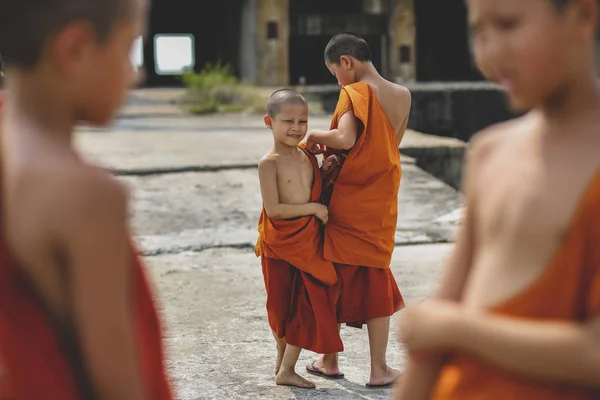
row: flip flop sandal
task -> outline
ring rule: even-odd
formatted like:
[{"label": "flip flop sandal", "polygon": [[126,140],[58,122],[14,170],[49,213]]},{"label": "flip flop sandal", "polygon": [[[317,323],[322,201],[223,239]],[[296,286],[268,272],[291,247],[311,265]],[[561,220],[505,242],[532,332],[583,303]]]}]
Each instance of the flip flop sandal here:
[{"label": "flip flop sandal", "polygon": [[312,370],[307,367],[306,368],[307,372],[313,375],[323,377],[329,379],[342,379],[346,376],[342,373],[332,374],[327,374],[323,372],[317,367],[316,366],[316,361],[313,361],[311,365]]}]

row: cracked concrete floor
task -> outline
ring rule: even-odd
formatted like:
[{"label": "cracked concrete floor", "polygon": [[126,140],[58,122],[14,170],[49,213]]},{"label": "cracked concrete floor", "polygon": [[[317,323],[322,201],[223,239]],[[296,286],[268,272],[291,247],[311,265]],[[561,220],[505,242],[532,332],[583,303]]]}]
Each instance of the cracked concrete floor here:
[{"label": "cracked concrete floor", "polygon": [[[81,151],[116,171],[126,171],[129,175],[121,178],[132,190],[132,223],[158,294],[166,329],[165,335],[168,354],[168,368],[179,399],[389,399],[391,389],[372,390],[365,387],[369,373],[367,331],[343,327],[342,334],[346,349],[340,357],[346,380],[330,381],[314,378],[318,388],[313,391],[277,387],[274,383],[275,344],[268,327],[265,308],[265,295],[260,263],[251,250],[256,237],[256,222],[260,209],[260,196],[256,171],[252,166],[270,146],[270,137],[254,119],[235,117],[120,119],[109,132],[85,130],[77,137]],[[397,244],[391,267],[408,304],[427,297],[436,281],[439,270],[452,245],[434,243],[450,239],[460,215],[460,198],[454,190],[420,170],[406,157],[400,199]],[[402,368],[402,349],[391,332],[388,360],[392,366]],[[167,173],[182,167],[209,167],[213,172]],[[298,366],[301,372],[305,364],[317,355],[304,351]],[[437,142],[435,138],[408,134],[407,140]],[[314,128],[327,127],[327,118],[310,119]],[[158,168],[155,175],[140,176],[136,173]],[[240,169],[220,170],[232,166]]]}]

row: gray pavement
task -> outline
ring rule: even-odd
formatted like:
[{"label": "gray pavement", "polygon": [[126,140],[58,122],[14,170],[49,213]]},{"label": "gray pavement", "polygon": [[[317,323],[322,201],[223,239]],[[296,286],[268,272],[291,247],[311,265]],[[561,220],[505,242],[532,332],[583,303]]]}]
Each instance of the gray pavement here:
[{"label": "gray pavement", "polygon": [[[265,295],[260,263],[251,250],[256,238],[256,222],[261,208],[256,167],[257,160],[268,150],[272,140],[260,117],[237,116],[189,117],[171,115],[160,117],[121,118],[107,131],[81,129],[76,142],[82,153],[115,172],[132,190],[132,223],[155,285],[165,322],[169,372],[176,388],[178,399],[388,399],[391,389],[372,390],[365,388],[369,372],[368,340],[366,330],[343,328],[342,333],[346,350],[341,356],[341,367],[347,378],[341,381],[314,380],[318,386],[316,392],[277,387],[274,383],[275,344],[268,327],[265,308]],[[450,187],[419,169],[409,157],[403,157],[403,180],[401,186],[396,250],[393,257],[392,268],[406,301],[410,303],[426,298],[435,284],[439,270],[452,245],[447,243],[451,239],[461,214],[459,195]],[[460,146],[456,141],[409,132],[402,146]],[[401,368],[403,352],[392,331],[390,341],[389,360],[393,366]],[[313,117],[310,126],[325,128],[328,124],[328,117]],[[309,352],[303,352],[299,366],[301,372],[305,363],[317,356]]]}]

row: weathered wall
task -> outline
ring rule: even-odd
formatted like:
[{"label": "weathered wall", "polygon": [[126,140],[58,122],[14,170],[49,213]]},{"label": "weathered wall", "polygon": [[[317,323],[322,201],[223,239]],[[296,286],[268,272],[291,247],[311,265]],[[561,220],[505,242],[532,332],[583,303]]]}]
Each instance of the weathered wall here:
[{"label": "weathered wall", "polygon": [[392,6],[390,15],[389,30],[389,35],[391,39],[390,48],[390,55],[388,63],[391,74],[390,78],[399,82],[406,81],[414,81],[416,77],[415,25],[414,10],[414,0],[392,0]]},{"label": "weathered wall", "polygon": [[240,54],[240,63],[239,67],[240,73],[240,78],[244,81],[251,83],[256,82],[258,73],[257,48],[257,25],[256,6],[257,0],[244,0],[242,7],[240,38],[239,40],[240,46],[239,50]]},{"label": "weathered wall", "polygon": [[[257,68],[256,84],[267,86],[287,85],[289,80],[289,0],[256,0],[256,13],[257,23],[256,27],[257,39],[256,45],[258,70]],[[276,24],[277,39],[268,39],[268,29],[269,23]]]}]

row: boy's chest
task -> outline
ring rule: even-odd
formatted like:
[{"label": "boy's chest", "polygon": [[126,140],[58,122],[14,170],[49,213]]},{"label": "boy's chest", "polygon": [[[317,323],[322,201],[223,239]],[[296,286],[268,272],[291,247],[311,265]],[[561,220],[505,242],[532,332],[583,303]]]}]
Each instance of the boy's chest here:
[{"label": "boy's chest", "polygon": [[477,207],[476,214],[476,226],[483,239],[506,241],[509,246],[521,244],[531,246],[555,243],[563,238],[577,213],[581,200],[599,162],[586,158],[578,158],[567,150],[561,153],[557,151],[541,155],[537,152],[527,151],[517,152],[518,158],[501,149],[479,172],[476,184]]},{"label": "boy's chest", "polygon": [[300,159],[281,163],[278,165],[277,176],[279,192],[285,196],[286,198],[298,196],[304,198],[311,194],[315,173],[312,163],[308,160],[304,160]]}]

